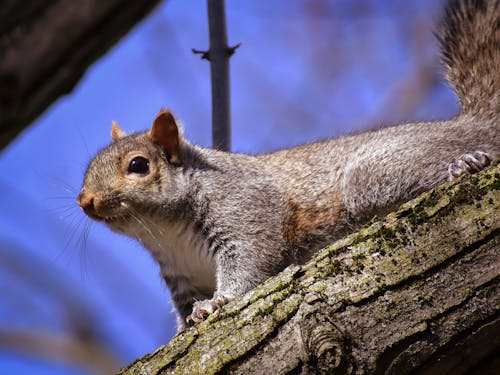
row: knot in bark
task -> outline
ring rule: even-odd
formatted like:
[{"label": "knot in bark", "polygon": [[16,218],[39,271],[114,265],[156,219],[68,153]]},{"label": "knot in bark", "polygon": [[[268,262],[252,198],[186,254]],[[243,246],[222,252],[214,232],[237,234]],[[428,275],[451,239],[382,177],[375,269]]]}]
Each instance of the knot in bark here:
[{"label": "knot in bark", "polygon": [[328,317],[322,317],[318,315],[311,315],[302,322],[301,327],[303,343],[305,351],[308,357],[308,361],[307,365],[311,373],[328,374],[341,374],[350,373],[348,359],[350,351],[343,333]]}]

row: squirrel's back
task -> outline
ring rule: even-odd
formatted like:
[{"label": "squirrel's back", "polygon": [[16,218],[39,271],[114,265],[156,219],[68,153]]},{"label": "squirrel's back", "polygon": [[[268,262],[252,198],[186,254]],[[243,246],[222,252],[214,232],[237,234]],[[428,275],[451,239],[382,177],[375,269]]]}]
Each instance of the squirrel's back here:
[{"label": "squirrel's back", "polygon": [[[375,214],[384,214],[403,202],[447,180],[449,164],[462,155],[480,150],[488,153],[493,160],[500,156],[500,0],[453,0],[448,3],[438,36],[447,80],[456,92],[461,105],[460,115],[452,120],[425,123],[405,124],[280,151],[260,156],[265,163],[274,166],[274,175],[281,177],[284,194],[288,196],[293,226],[293,236],[300,236],[302,231],[315,232],[308,227],[327,227],[324,222],[335,222],[336,229],[329,228],[321,234],[341,232],[352,225],[364,222]],[[311,240],[309,236],[306,241],[309,247]]]},{"label": "squirrel's back", "polygon": [[[437,136],[436,142],[443,143],[443,138],[448,139],[451,144],[457,144],[458,150],[468,144],[484,147],[478,140],[487,142],[486,148],[498,158],[500,122],[500,0],[451,0],[447,3],[437,36],[440,46],[443,66],[447,80],[459,99],[461,109],[459,117],[446,121],[401,125],[312,144],[262,155],[262,159],[285,169],[287,173],[308,176],[304,171],[304,166],[309,165],[320,166],[323,162],[325,168],[332,168],[331,161],[335,161],[343,167],[362,147],[367,147],[374,151],[380,151],[379,142],[381,137],[383,145],[401,143],[403,148]],[[297,164],[297,160],[307,162]]]}]

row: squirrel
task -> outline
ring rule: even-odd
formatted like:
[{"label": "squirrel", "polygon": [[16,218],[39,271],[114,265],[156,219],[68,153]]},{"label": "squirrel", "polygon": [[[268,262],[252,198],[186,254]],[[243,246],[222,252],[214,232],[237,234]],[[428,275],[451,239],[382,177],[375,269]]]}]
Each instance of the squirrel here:
[{"label": "squirrel", "polygon": [[315,252],[364,224],[376,215],[384,215],[423,192],[463,174],[472,174],[493,163],[500,155],[500,29],[500,0],[456,0],[449,3],[444,16],[444,26],[438,36],[447,78],[459,98],[462,110],[457,117],[446,121],[405,124],[255,156],[218,151],[193,145],[184,138],[172,113],[161,109],[148,131],[126,135],[114,121],[111,130],[112,142],[97,154],[88,166],[77,202],[90,219],[103,222],[112,230],[137,239],[155,258],[174,302],[179,330],[201,321],[231,300],[254,287],[291,264],[304,264]]}]

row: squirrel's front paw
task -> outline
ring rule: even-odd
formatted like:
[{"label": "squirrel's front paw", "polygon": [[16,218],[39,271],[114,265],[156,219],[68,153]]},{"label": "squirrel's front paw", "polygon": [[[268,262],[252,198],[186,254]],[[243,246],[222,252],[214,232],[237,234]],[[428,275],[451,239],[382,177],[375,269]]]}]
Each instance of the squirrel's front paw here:
[{"label": "squirrel's front paw", "polygon": [[191,314],[186,317],[186,322],[189,323],[191,322],[196,323],[202,322],[209,315],[215,312],[220,309],[224,305],[234,298],[223,294],[215,292],[212,299],[205,300],[201,301],[196,301],[193,305],[193,309]]},{"label": "squirrel's front paw", "polygon": [[491,164],[493,160],[493,156],[487,153],[480,151],[475,151],[475,152],[463,155],[452,163],[449,164],[448,169],[449,179],[450,181],[464,174],[472,174],[476,173],[480,171]]}]

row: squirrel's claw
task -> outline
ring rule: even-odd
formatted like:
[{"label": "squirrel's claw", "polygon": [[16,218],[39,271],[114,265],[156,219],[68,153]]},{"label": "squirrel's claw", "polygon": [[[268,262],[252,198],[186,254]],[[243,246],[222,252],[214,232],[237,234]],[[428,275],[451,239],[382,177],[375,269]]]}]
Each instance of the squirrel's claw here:
[{"label": "squirrel's claw", "polygon": [[219,293],[215,293],[212,299],[205,300],[201,301],[196,301],[193,305],[193,309],[191,314],[186,317],[186,323],[199,323],[206,319],[209,315],[214,313],[222,308],[225,304],[229,302],[232,298]]},{"label": "squirrel's claw", "polygon": [[481,151],[476,151],[471,153],[463,155],[457,159],[453,162],[449,164],[448,169],[448,175],[449,182],[460,176],[464,174],[473,174],[478,172],[490,165],[494,159],[492,155]]}]

